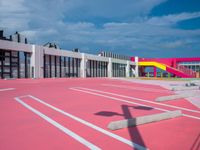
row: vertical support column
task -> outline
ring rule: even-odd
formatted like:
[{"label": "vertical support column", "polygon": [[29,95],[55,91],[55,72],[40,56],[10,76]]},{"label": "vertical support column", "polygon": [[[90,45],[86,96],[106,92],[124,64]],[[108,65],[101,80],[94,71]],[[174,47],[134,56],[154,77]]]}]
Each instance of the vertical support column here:
[{"label": "vertical support column", "polygon": [[172,77],[171,76],[169,72],[168,74],[168,78]]},{"label": "vertical support column", "polygon": [[95,60],[91,60],[93,61],[93,77],[97,77],[95,75],[96,70],[95,72],[95,68],[96,64],[95,66]]},{"label": "vertical support column", "polygon": [[163,71],[161,71],[161,78],[163,78]]},{"label": "vertical support column", "polygon": [[44,59],[43,61],[44,52],[42,48],[43,47],[32,45],[32,49],[31,60],[31,70],[32,78],[43,78],[44,76],[43,77],[44,73]]},{"label": "vertical support column", "polygon": [[62,64],[62,59],[60,55],[59,57],[59,63],[60,75],[60,79],[62,76],[62,65],[61,62]]},{"label": "vertical support column", "polygon": [[52,76],[52,66],[51,59],[51,55],[49,55],[49,64],[50,70],[49,68],[50,74],[50,79]]},{"label": "vertical support column", "polygon": [[112,58],[109,58],[108,67],[108,71],[107,69],[108,73],[108,77],[110,77],[111,79],[112,75]]},{"label": "vertical support column", "polygon": [[44,66],[44,73],[43,77],[46,78],[47,77],[46,70],[47,66],[46,68],[46,56],[44,54],[43,58],[44,56],[44,64],[43,62]]},{"label": "vertical support column", "polygon": [[136,55],[135,60],[135,77],[139,77],[138,64],[138,57]]},{"label": "vertical support column", "polygon": [[71,77],[71,59],[72,58],[68,57],[68,77]]},{"label": "vertical support column", "polygon": [[4,69],[3,64],[4,66],[4,62],[3,59],[5,58],[3,53],[4,53],[2,50],[1,63],[1,76],[2,80],[4,76],[3,75]]},{"label": "vertical support column", "polygon": [[92,72],[93,76],[91,77],[95,77],[95,62],[96,61],[92,60],[92,65],[93,63],[92,68],[93,74]]},{"label": "vertical support column", "polygon": [[105,77],[109,76],[107,75],[108,71],[107,72],[108,64],[107,66],[108,62],[104,62],[104,77]]},{"label": "vertical support column", "polygon": [[96,68],[95,66],[96,70],[96,77],[98,77],[98,61],[94,61],[96,62]]},{"label": "vertical support column", "polygon": [[92,64],[91,60],[89,60],[89,64],[90,72],[90,77],[92,77]]},{"label": "vertical support column", "polygon": [[17,68],[18,78],[20,78],[20,52],[17,52]]},{"label": "vertical support column", "polygon": [[27,52],[24,52],[25,60],[25,64],[24,62],[25,66],[25,78],[28,78],[28,72],[27,67],[28,69],[27,63],[28,65],[27,58]]},{"label": "vertical support column", "polygon": [[12,52],[10,50],[9,54],[10,54],[9,58],[10,64],[10,78],[14,77],[12,75]]},{"label": "vertical support column", "polygon": [[105,77],[105,62],[102,62],[102,68],[101,66],[102,70],[102,77]]},{"label": "vertical support column", "polygon": [[102,61],[100,61],[99,64],[99,71],[100,75],[98,76],[102,77]]},{"label": "vertical support column", "polygon": [[154,65],[154,77],[157,77],[157,69]]},{"label": "vertical support column", "polygon": [[[77,77],[80,77],[79,73],[80,63],[80,59],[78,57],[76,60],[76,73]],[[86,68],[87,68],[87,67],[86,66]]]},{"label": "vertical support column", "polygon": [[119,75],[118,64],[119,63],[113,63],[114,67],[113,73],[114,71],[114,77],[119,77],[118,73]]},{"label": "vertical support column", "polygon": [[116,63],[112,63],[112,77],[116,77],[115,75],[116,73],[116,69],[115,68],[116,64],[115,66]]},{"label": "vertical support column", "polygon": [[36,66],[36,59],[35,61],[36,56],[36,52],[35,48],[36,50],[35,45],[32,45],[32,51],[31,58],[31,63],[30,61],[31,65],[30,69],[31,67],[30,73],[31,71],[31,76],[32,78],[36,78],[36,72],[35,74]]},{"label": "vertical support column", "polygon": [[119,69],[119,64],[117,63],[115,63],[115,77],[119,77],[120,70]]},{"label": "vertical support column", "polygon": [[57,77],[57,56],[54,56],[55,60],[54,58],[55,71],[55,77]]},{"label": "vertical support column", "polygon": [[[108,77],[108,62],[105,62],[105,67],[104,65],[105,69],[105,71],[104,74],[105,72],[105,77]],[[111,66],[111,68],[112,68],[112,67]]]},{"label": "vertical support column", "polygon": [[130,77],[130,63],[131,62],[127,61],[126,70],[126,77]]},{"label": "vertical support column", "polygon": [[74,58],[72,58],[72,77],[76,77],[73,75],[75,75],[74,70],[75,70],[74,66],[75,68],[74,62]]},{"label": "vertical support column", "polygon": [[66,64],[66,57],[64,57],[64,71],[63,69],[64,73],[64,77],[66,77],[66,71],[67,73]]},{"label": "vertical support column", "polygon": [[74,58],[76,59],[74,60],[76,65],[76,70],[75,77],[79,78],[78,77],[78,58]]},{"label": "vertical support column", "polygon": [[86,60],[85,55],[86,54],[82,53],[81,66],[81,76],[82,78],[86,78]]}]

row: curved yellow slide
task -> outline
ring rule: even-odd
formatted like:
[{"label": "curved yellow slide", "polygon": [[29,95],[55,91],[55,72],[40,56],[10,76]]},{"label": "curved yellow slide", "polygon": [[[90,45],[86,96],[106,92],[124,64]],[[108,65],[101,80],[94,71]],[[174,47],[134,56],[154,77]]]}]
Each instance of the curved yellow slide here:
[{"label": "curved yellow slide", "polygon": [[154,66],[163,70],[166,71],[166,65],[156,62],[139,62],[139,64],[138,62],[139,66]]}]

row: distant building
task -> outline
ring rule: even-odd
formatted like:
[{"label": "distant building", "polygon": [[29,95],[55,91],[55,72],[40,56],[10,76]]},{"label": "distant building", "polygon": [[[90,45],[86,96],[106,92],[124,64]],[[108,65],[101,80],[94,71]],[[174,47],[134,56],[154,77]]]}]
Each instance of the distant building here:
[{"label": "distant building", "polygon": [[102,51],[103,52],[99,53],[99,56],[109,57],[119,59],[126,60],[130,60],[131,58],[132,57],[118,54],[112,52]]},{"label": "distant building", "polygon": [[43,45],[44,46],[49,48],[62,49],[57,45],[59,44],[49,42]]},{"label": "distant building", "polygon": [[15,34],[11,35],[10,36],[10,40],[15,42],[27,44],[28,42],[26,37],[21,34],[17,32]]},{"label": "distant building", "polygon": [[76,48],[71,51],[75,52],[79,52],[81,51],[77,48]]},{"label": "distant building", "polygon": [[4,38],[3,31],[4,30],[0,30],[0,39],[3,40],[10,40],[8,39],[5,37]]},{"label": "distant building", "polygon": [[2,30],[0,30],[0,38],[1,40],[5,40],[12,41],[20,43],[28,44],[27,38],[21,34],[17,32],[14,34],[9,36],[9,37],[8,39],[5,35],[4,37],[4,31]]}]

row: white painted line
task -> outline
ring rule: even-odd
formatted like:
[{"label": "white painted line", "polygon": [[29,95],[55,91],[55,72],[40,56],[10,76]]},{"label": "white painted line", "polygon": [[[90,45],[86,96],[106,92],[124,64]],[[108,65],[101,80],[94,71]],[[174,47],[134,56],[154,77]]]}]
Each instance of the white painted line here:
[{"label": "white painted line", "polygon": [[28,96],[35,100],[52,109],[66,116],[83,124],[87,126],[104,134],[115,139],[124,143],[139,150],[146,150],[149,148],[146,148],[135,143],[122,137],[112,133],[113,132],[110,132],[93,124],[84,120],[73,115],[64,111],[49,104],[43,101],[42,100],[31,95]]},{"label": "white painted line", "polygon": [[130,86],[119,85],[111,84],[102,84],[102,86],[117,87],[118,88],[131,89],[141,91],[153,92],[162,93],[171,93],[173,92],[165,90],[161,90],[150,88],[145,88]]},{"label": "white painted line", "polygon": [[[169,110],[156,107],[154,107],[147,105],[143,104],[130,101],[119,98],[109,96],[93,92],[89,91],[87,91],[79,89],[73,88],[69,88],[72,90],[73,90],[86,93],[93,95],[94,95],[107,98],[114,100],[123,102],[131,104],[135,104],[141,106],[149,107],[162,111],[167,111],[165,112],[169,111],[171,110]],[[200,117],[193,116],[193,115],[184,114],[182,115],[190,118],[191,118],[200,120]]]},{"label": "white painted line", "polygon": [[29,95],[25,95],[21,96],[16,97],[18,98],[22,98],[29,97]]},{"label": "white painted line", "polygon": [[130,99],[138,101],[141,101],[154,104],[168,107],[177,109],[187,111],[189,112],[200,113],[200,111],[191,109],[189,109],[182,107],[175,106],[167,104],[160,103],[147,100],[143,99],[130,96],[123,95],[114,93],[108,92],[97,90],[86,88],[80,87],[76,87],[78,88],[91,91],[97,92],[105,94],[108,94],[121,97]]},{"label": "white painted line", "polygon": [[0,89],[0,92],[5,91],[15,90],[15,88],[9,88],[5,89]]},{"label": "white painted line", "polygon": [[21,98],[15,97],[15,100],[31,111],[39,116],[43,119],[45,120],[60,130],[66,134],[70,136],[81,143],[87,147],[91,149],[97,150],[101,150],[100,148],[94,145],[78,135],[65,127],[60,124],[52,119],[45,115],[39,111],[35,109],[21,100],[19,99]]}]

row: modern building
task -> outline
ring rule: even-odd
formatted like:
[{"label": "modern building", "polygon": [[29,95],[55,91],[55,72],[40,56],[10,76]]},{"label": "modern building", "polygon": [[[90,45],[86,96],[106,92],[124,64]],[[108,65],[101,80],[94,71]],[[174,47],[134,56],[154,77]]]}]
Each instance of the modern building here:
[{"label": "modern building", "polygon": [[54,77],[58,78],[65,77],[118,77],[123,77],[138,76],[138,70],[137,63],[130,60],[117,58],[100,56],[91,54],[81,53],[78,49],[70,50],[63,50],[54,44],[49,43],[44,46],[29,44],[28,43],[26,38],[21,38],[22,36],[18,33],[15,34],[8,39],[4,38],[1,38],[0,43],[0,77],[3,78],[50,78]]}]

